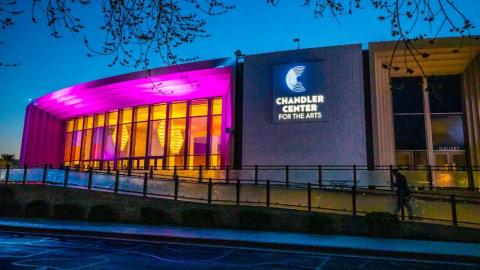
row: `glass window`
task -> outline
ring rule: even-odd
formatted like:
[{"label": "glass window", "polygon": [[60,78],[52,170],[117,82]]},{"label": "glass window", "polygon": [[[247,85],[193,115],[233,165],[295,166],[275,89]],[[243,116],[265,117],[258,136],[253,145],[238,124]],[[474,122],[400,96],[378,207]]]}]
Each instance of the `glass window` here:
[{"label": "glass window", "polygon": [[91,149],[92,153],[92,159],[97,160],[101,160],[102,158],[102,148],[103,134],[104,128],[102,127],[98,127],[100,128],[95,128],[94,131]]},{"label": "glass window", "polygon": [[121,124],[130,123],[132,122],[132,109],[130,108],[126,108],[128,109],[123,109],[121,112],[121,120],[120,122]]},{"label": "glass window", "polygon": [[449,156],[445,153],[436,153],[435,156],[436,166],[449,166],[448,157]]},{"label": "glass window", "polygon": [[146,155],[146,151],[147,133],[147,129],[148,123],[146,122],[143,122],[139,123],[135,123],[134,142],[132,155],[136,157],[141,157]]},{"label": "glass window", "polygon": [[410,153],[408,152],[396,152],[396,164],[399,166],[410,166]]},{"label": "glass window", "polygon": [[204,116],[208,115],[208,101],[206,100],[194,100],[191,102],[190,109],[190,116],[194,117],[195,116]]},{"label": "glass window", "polygon": [[115,151],[117,132],[117,126],[113,125],[115,126],[110,126],[106,128],[104,139],[103,148],[103,159],[106,160],[110,160],[114,159],[115,155]]},{"label": "glass window", "polygon": [[72,132],[74,129],[74,120],[72,119],[70,120],[68,120],[67,125],[67,132]]},{"label": "glass window", "polygon": [[189,166],[196,166],[205,165],[205,159],[207,152],[207,117],[195,117],[190,119],[189,136],[189,145],[188,149],[189,153],[188,152],[189,160]]},{"label": "glass window", "polygon": [[72,147],[73,133],[70,132],[66,134],[65,143],[64,160],[64,161],[68,161],[67,162],[71,160],[71,153]]},{"label": "glass window", "polygon": [[421,77],[399,77],[397,78],[392,78],[392,89],[393,111],[395,113],[423,113],[423,89],[422,85],[423,85]]},{"label": "glass window", "polygon": [[83,141],[82,146],[83,144],[82,153],[82,160],[90,160],[91,141],[92,139],[92,130],[90,129],[85,131],[84,132]]},{"label": "glass window", "polygon": [[111,126],[112,125],[117,125],[118,119],[118,111],[112,111],[114,112],[109,112],[107,115],[107,125]]},{"label": "glass window", "polygon": [[73,150],[72,157],[75,162],[76,161],[80,160],[82,141],[82,131],[75,131],[73,134],[73,141],[72,152]]},{"label": "glass window", "polygon": [[211,130],[211,155],[216,155],[221,153],[221,116],[214,116],[212,117]]},{"label": "glass window", "polygon": [[427,152],[425,151],[413,151],[413,160],[414,166],[427,166],[428,164],[427,156]]},{"label": "glass window", "polygon": [[463,167],[467,164],[466,161],[466,157],[464,153],[461,153],[457,154],[452,154],[452,166]]},{"label": "glass window", "polygon": [[460,78],[457,74],[452,76],[437,76],[428,78],[429,89],[429,95],[430,109],[431,113],[443,113],[462,112],[461,88],[460,83]]},{"label": "glass window", "polygon": [[166,104],[160,104],[158,105],[154,105],[152,108],[151,116],[152,120],[156,120],[165,119],[166,117]]},{"label": "glass window", "polygon": [[170,118],[179,118],[186,117],[187,105],[185,102],[178,102],[180,103],[175,103],[171,104],[170,113]]},{"label": "glass window", "polygon": [[123,124],[119,126],[120,130],[120,133],[118,138],[119,156],[121,158],[125,158],[130,156],[130,152],[131,134],[131,124]]},{"label": "glass window", "polygon": [[135,122],[149,121],[148,120],[148,112],[149,108],[145,106],[146,107],[139,107],[136,109],[135,118]]},{"label": "glass window", "polygon": [[186,119],[184,118],[182,119],[174,119],[170,120],[169,136],[169,140],[168,155],[184,155],[185,143],[185,135]]},{"label": "glass window", "polygon": [[83,117],[79,117],[81,118],[77,118],[75,122],[75,131],[83,130]]},{"label": "glass window", "polygon": [[212,114],[216,115],[220,115],[222,112],[222,100],[221,98],[217,98],[213,100],[212,105]]},{"label": "glass window", "polygon": [[150,144],[149,155],[152,156],[163,156],[164,154],[164,149],[166,134],[166,120],[156,120],[158,121],[153,121],[151,125],[150,136]]},{"label": "glass window", "polygon": [[462,117],[460,116],[432,116],[431,120],[432,122],[432,132],[433,146],[435,150],[464,150],[465,146],[464,133]]},{"label": "glass window", "polygon": [[95,116],[95,127],[101,127],[105,125],[105,116],[104,114],[100,114]]},{"label": "glass window", "polygon": [[395,115],[394,118],[395,140],[396,148],[398,150],[425,150],[426,148],[425,126],[424,117],[423,115]]},{"label": "glass window", "polygon": [[86,117],[85,129],[89,129],[93,128],[93,116],[90,116]]}]

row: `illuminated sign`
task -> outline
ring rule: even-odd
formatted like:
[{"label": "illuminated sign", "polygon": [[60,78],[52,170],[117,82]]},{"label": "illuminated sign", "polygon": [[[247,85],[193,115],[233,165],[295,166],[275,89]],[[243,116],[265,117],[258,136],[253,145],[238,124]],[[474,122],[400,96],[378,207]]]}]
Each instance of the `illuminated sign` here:
[{"label": "illuminated sign", "polygon": [[277,123],[292,122],[321,121],[326,120],[325,110],[326,108],[325,86],[323,72],[324,62],[308,62],[306,63],[300,63],[274,66],[273,101],[273,121]]}]

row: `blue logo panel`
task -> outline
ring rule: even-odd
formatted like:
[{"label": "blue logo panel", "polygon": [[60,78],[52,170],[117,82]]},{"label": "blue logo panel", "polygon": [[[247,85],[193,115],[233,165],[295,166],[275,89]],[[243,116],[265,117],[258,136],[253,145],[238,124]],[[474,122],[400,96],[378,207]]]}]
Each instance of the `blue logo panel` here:
[{"label": "blue logo panel", "polygon": [[306,62],[304,63],[296,63],[281,65],[275,65],[273,72],[273,120],[275,123],[296,122],[321,121],[327,120],[325,115],[327,98],[325,94],[324,62]]}]

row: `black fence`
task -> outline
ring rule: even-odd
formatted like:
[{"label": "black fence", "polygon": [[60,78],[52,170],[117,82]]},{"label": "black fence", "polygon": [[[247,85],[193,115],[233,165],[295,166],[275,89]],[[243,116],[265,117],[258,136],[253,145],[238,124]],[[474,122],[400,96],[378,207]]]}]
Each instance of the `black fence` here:
[{"label": "black fence", "polygon": [[[308,182],[304,183],[295,181],[278,181],[262,179],[258,177],[253,179],[232,178],[231,171],[227,172],[224,178],[205,177],[205,171],[201,168],[194,172],[197,177],[181,176],[181,170],[172,167],[172,174],[152,170],[148,171],[128,170],[124,171],[100,170],[91,169],[87,170],[72,169],[68,167],[56,167],[46,165],[40,168],[36,167],[7,167],[0,169],[0,180],[5,184],[37,184],[70,187],[152,197],[198,202],[210,204],[243,205],[329,212],[356,215],[363,215],[368,212],[379,211],[396,214],[404,221],[410,214],[415,221],[479,227],[480,223],[480,197],[474,193],[460,194],[444,194],[427,190],[415,191],[407,198],[413,206],[413,213],[408,213],[404,207],[398,207],[399,199],[394,190],[375,188],[371,186],[362,186],[353,181],[353,185],[320,182],[314,183]],[[260,168],[254,168],[254,175],[260,176]]]}]

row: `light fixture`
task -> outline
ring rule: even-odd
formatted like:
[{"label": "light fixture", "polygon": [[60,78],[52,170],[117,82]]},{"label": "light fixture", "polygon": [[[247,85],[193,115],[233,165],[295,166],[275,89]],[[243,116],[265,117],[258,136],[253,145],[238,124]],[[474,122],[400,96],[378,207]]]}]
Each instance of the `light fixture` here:
[{"label": "light fixture", "polygon": [[157,136],[161,146],[163,146],[165,142],[165,120],[161,120],[159,126],[158,124],[157,132]]},{"label": "light fixture", "polygon": [[184,141],[183,135],[180,129],[174,126],[172,126],[170,141],[170,149],[171,153],[175,155],[180,153],[180,151]]}]

